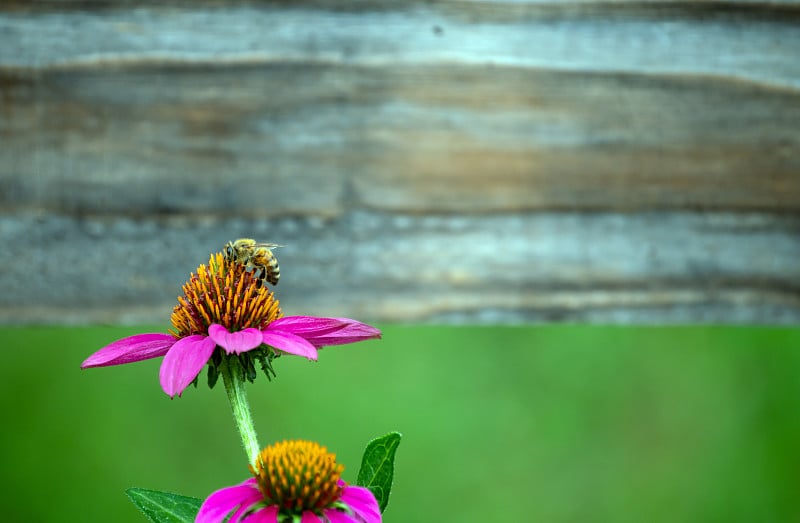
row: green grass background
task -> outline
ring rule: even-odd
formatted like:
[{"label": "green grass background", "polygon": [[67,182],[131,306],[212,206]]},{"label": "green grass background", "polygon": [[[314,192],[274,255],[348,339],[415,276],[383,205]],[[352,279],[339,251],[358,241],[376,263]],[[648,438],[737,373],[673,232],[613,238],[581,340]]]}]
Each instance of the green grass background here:
[{"label": "green grass background", "polygon": [[[261,376],[248,390],[262,445],[284,438],[312,438],[328,446],[346,466],[345,479],[354,481],[364,444],[375,436],[397,429],[405,436],[398,450],[394,491],[384,519],[387,523],[418,522],[546,521],[551,522],[800,521],[800,329],[711,327],[671,328],[630,328],[575,326],[493,327],[384,327],[384,340],[323,349],[318,364],[287,356],[276,361],[277,379],[270,384]],[[1,454],[3,519],[12,522],[144,522],[123,492],[130,486],[171,491],[198,497],[247,478],[246,458],[236,434],[221,386],[192,388],[171,401],[157,384],[160,359],[129,365],[80,371],[79,362],[103,345],[126,335],[163,328],[0,328],[3,361],[0,372],[3,421]]]}]

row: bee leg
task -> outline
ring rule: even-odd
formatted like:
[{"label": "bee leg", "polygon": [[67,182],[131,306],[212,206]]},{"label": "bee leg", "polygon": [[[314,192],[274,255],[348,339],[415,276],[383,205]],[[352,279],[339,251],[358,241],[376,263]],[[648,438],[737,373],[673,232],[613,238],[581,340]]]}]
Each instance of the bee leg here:
[{"label": "bee leg", "polygon": [[260,289],[264,284],[264,275],[263,270],[259,267],[254,267],[252,272],[254,277],[256,280],[256,287]]}]

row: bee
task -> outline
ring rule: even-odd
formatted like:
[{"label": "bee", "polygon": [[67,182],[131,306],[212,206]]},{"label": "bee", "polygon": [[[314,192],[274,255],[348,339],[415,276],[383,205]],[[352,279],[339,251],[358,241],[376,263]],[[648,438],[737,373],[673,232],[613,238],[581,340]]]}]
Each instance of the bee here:
[{"label": "bee", "polygon": [[271,250],[282,245],[267,243],[259,243],[252,239],[246,238],[241,238],[227,243],[225,249],[225,257],[230,262],[235,262],[245,266],[248,270],[252,268],[260,284],[268,282],[274,286],[278,283],[280,276],[280,272],[277,260]]}]

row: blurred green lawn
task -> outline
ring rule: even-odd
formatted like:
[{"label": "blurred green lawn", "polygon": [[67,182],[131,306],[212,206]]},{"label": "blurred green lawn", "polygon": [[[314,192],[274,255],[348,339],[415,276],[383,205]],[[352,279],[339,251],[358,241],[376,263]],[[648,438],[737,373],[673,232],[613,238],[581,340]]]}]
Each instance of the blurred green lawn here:
[{"label": "blurred green lawn", "polygon": [[[800,480],[800,329],[708,327],[694,328],[625,328],[577,326],[494,327],[387,327],[382,340],[322,350],[319,364],[288,356],[276,361],[277,379],[270,384],[262,376],[248,389],[262,445],[284,438],[312,438],[330,447],[347,467],[344,478],[354,481],[364,443],[393,429],[405,435],[397,454],[395,483],[385,522],[586,521],[640,522],[645,521],[800,521],[800,504],[796,502]],[[117,367],[81,371],[78,364],[93,351],[122,336],[162,328],[3,328],[0,332],[4,360],[0,372],[4,420],[1,440],[3,520],[17,522],[145,522],[122,492],[132,486],[171,491],[198,497],[247,478],[246,462],[221,387],[188,389],[182,398],[171,400],[158,387],[158,360]]]}]

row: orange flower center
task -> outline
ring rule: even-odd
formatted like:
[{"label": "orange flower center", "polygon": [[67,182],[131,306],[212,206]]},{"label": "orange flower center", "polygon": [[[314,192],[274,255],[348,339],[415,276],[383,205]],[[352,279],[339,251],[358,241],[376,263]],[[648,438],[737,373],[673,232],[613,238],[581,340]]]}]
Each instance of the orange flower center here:
[{"label": "orange flower center", "polygon": [[335,454],[328,452],[326,448],[314,442],[299,440],[292,440],[273,444],[260,452],[255,469],[250,465],[250,469],[256,478],[260,490],[268,502],[278,506],[281,510],[299,514],[305,510],[316,511],[329,507],[341,497],[343,488],[338,484],[344,466],[336,463]]},{"label": "orange flower center", "polygon": [[268,324],[282,316],[278,301],[272,292],[259,282],[258,277],[240,263],[227,260],[222,253],[211,254],[208,265],[200,265],[197,270],[183,286],[184,295],[178,298],[179,304],[174,307],[171,318],[173,328],[169,332],[178,338],[196,334],[207,334],[208,326],[214,323],[221,324],[232,332],[251,327],[261,329],[265,328]]}]

